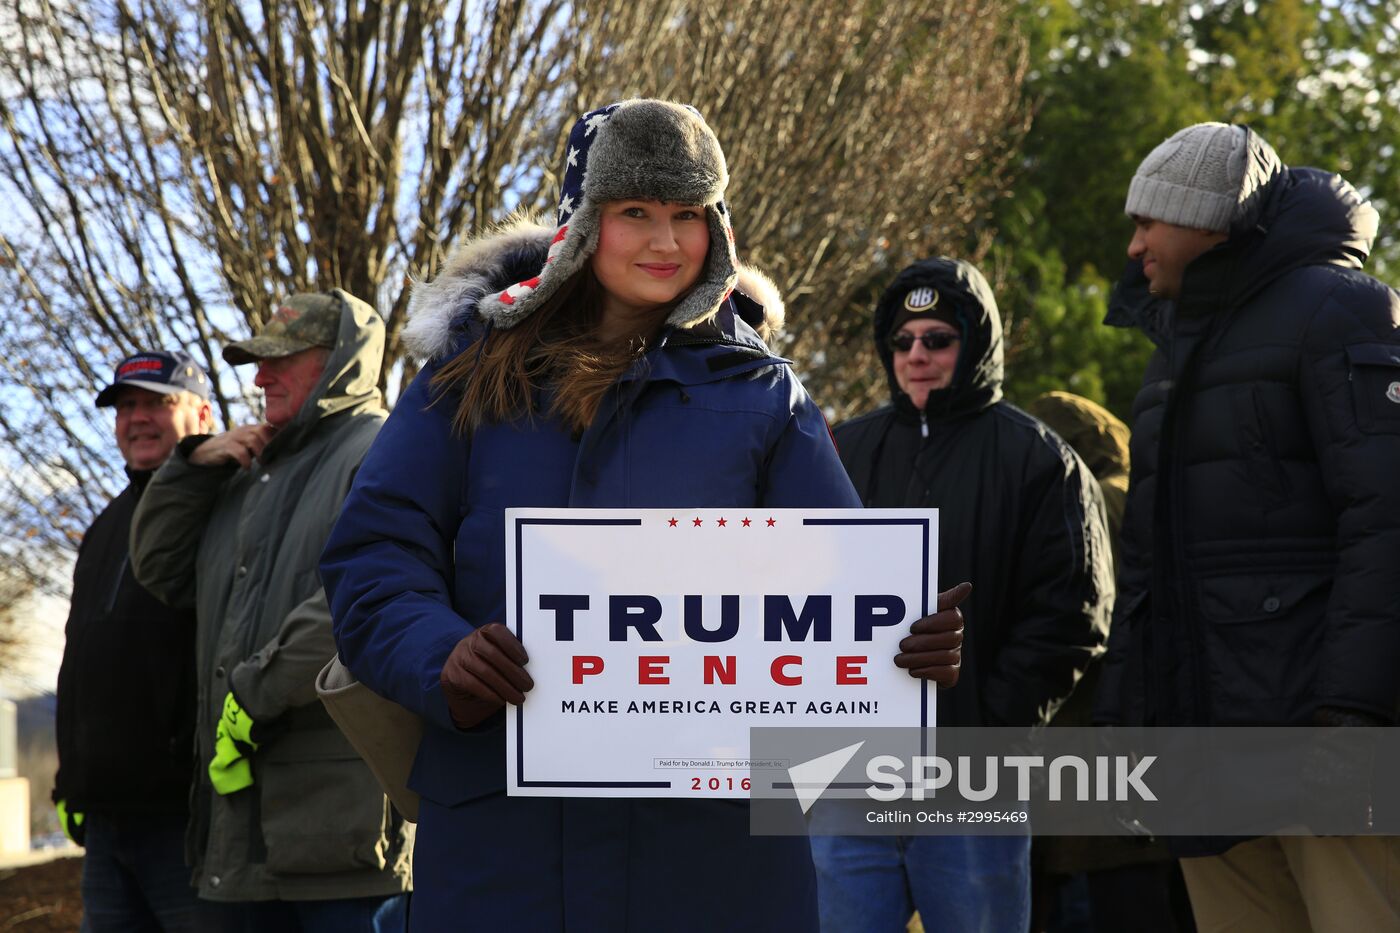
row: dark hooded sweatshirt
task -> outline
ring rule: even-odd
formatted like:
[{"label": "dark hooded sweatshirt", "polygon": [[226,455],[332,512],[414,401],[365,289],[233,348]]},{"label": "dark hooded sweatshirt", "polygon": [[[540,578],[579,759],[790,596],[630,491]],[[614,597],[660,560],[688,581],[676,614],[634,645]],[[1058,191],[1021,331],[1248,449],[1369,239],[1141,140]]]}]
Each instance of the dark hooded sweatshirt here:
[{"label": "dark hooded sweatshirt", "polygon": [[58,678],[56,727],[60,766],[53,799],[65,800],[70,813],[185,815],[192,772],[195,711],[194,611],[167,607],[136,581],[129,565],[128,542],[132,516],[152,473],[129,471],[130,485],[107,506],[86,533],[76,560],[63,659]]},{"label": "dark hooded sweatshirt", "polygon": [[[877,306],[874,323],[875,345],[888,374],[894,404],[842,425],[835,433],[843,462],[865,504],[871,507],[937,507],[940,511],[938,584],[942,590],[967,579],[975,590],[963,607],[967,630],[959,686],[939,693],[939,725],[1027,725],[1044,722],[1067,695],[1104,638],[1113,599],[1111,560],[1101,494],[1093,475],[1073,451],[1040,422],[1000,399],[1003,370],[1001,323],[995,301],[983,277],[968,263],[939,259],[920,262],[898,275]],[[896,384],[887,337],[905,294],[918,287],[932,287],[954,307],[963,338],[955,375],[948,388],[931,392],[922,414]]]},{"label": "dark hooded sweatshirt", "polygon": [[1178,302],[1168,303],[1148,294],[1140,263],[1131,263],[1111,302],[1108,323],[1143,328],[1157,345],[1134,406],[1131,483],[1125,519],[1119,601],[1095,717],[1101,721],[1171,725],[1305,724],[1318,707],[1338,708],[1394,723],[1400,694],[1400,294],[1359,271],[1377,230],[1377,214],[1343,178],[1319,170],[1283,168],[1267,148],[1253,143],[1251,171],[1263,173],[1258,194],[1228,238],[1187,266]]}]

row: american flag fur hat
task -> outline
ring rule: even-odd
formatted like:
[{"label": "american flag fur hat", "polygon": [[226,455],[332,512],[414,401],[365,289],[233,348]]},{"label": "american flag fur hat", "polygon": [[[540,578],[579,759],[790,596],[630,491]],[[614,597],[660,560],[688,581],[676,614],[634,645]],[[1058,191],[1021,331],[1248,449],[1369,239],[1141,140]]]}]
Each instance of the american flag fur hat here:
[{"label": "american flag fur hat", "polygon": [[729,214],[723,196],[728,180],[726,161],[716,138],[695,107],[653,99],[630,99],[585,114],[574,126],[569,136],[555,230],[543,268],[535,276],[480,298],[477,313],[497,328],[513,327],[546,301],[570,277],[582,269],[597,248],[601,205],[610,201],[639,199],[705,206],[710,235],[708,258],[700,277],[671,312],[666,323],[678,327],[690,326],[711,316],[735,287],[737,263]]}]

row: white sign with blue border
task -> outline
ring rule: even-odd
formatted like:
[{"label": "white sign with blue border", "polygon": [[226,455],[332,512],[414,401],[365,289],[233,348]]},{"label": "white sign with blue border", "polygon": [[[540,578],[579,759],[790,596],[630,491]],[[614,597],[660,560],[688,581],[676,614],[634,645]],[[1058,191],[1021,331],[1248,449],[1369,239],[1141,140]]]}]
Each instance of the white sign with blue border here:
[{"label": "white sign with blue border", "polygon": [[508,623],[530,654],[527,668],[536,686],[507,716],[508,793],[523,796],[745,798],[759,770],[781,770],[791,763],[749,761],[749,728],[759,726],[931,727],[935,719],[935,690],[892,664],[911,623],[936,609],[937,510],[609,510],[511,509],[506,512]]}]

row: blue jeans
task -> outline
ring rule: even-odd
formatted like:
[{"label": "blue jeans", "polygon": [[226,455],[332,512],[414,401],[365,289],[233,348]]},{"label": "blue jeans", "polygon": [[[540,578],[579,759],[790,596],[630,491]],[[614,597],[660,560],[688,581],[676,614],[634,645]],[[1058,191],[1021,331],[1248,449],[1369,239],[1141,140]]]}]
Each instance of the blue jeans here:
[{"label": "blue jeans", "polygon": [[213,914],[213,921],[201,929],[201,933],[407,933],[409,895],[404,894],[330,900],[245,902],[227,903],[204,902]]},{"label": "blue jeans", "polygon": [[1006,836],[812,836],[811,841],[818,879],[818,898],[822,933],[902,933],[916,908],[927,933],[1024,933],[1030,920],[1030,835]]},{"label": "blue jeans", "polygon": [[186,821],[183,816],[111,816],[88,812],[85,819],[85,850],[81,886],[83,905],[82,933],[183,933],[197,929],[196,916],[200,909],[184,858],[184,836]]}]

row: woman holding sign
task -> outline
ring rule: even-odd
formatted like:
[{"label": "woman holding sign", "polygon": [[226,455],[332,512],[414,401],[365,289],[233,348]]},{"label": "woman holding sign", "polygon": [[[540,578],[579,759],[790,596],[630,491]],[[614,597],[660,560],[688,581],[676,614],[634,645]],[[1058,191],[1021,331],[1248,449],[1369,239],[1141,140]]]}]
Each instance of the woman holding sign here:
[{"label": "woman holding sign", "polygon": [[[532,685],[526,650],[505,626],[504,510],[511,507],[678,508],[859,508],[823,418],[783,360],[770,353],[762,338],[780,321],[782,306],[771,283],[738,265],[724,192],[729,177],[718,142],[695,109],[657,100],[628,100],[584,115],[570,134],[556,227],[517,222],[458,249],[435,280],[416,289],[406,339],[426,362],[369,452],[325,553],[322,568],[342,661],[372,690],[419,714],[426,723],[410,785],[422,798],[415,858],[414,929],[554,929],[816,929],[815,880],[806,839],[749,836],[747,806],[726,801],[524,798],[504,794],[504,704],[523,702]],[[945,685],[957,679],[963,588],[940,597],[941,612],[915,623],[895,663]]]}]

